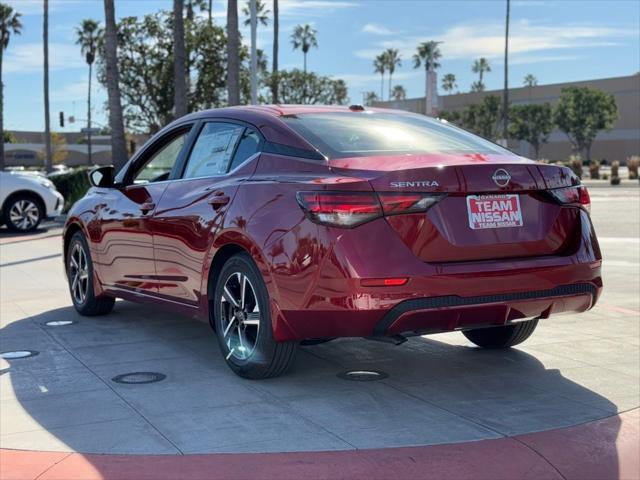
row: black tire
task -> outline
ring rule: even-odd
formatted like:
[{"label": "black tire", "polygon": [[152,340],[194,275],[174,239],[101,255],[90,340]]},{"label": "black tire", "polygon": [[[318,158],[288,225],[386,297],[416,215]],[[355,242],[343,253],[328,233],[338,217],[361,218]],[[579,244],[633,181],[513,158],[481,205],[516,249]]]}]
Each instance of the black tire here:
[{"label": "black tire", "polygon": [[[96,297],[93,282],[94,278],[93,271],[93,266],[88,245],[84,235],[80,232],[76,232],[72,237],[69,243],[66,258],[66,269],[70,293],[73,304],[76,310],[80,315],[87,316],[95,316],[109,314],[112,310],[115,303],[115,298],[108,296],[104,296]],[[76,284],[74,281],[75,274],[78,269],[75,265],[81,264],[76,255],[81,250],[86,262],[86,267],[81,267],[86,269],[86,279],[77,281],[85,292],[84,295],[79,295],[78,290],[74,290]]]},{"label": "black tire", "polygon": [[462,332],[466,338],[478,346],[489,349],[505,349],[522,343],[532,335],[538,324],[538,319],[535,319],[505,326],[467,330]]},{"label": "black tire", "polygon": [[[43,219],[45,215],[44,209],[41,200],[37,197],[28,193],[21,193],[9,198],[5,204],[3,210],[3,221],[11,232],[30,232],[36,230]],[[17,218],[11,218],[17,216]]]},{"label": "black tire", "polygon": [[[276,342],[273,338],[269,297],[262,275],[250,256],[245,253],[239,253],[229,258],[223,266],[217,279],[213,298],[209,303],[211,310],[212,319],[222,354],[228,366],[240,377],[251,379],[262,379],[274,377],[284,374],[293,362],[299,342]],[[239,288],[243,278],[247,279],[247,288],[244,302],[239,301]],[[238,289],[233,288],[237,278]],[[232,302],[223,298],[228,298],[230,293]],[[255,324],[249,324],[252,320]]]}]

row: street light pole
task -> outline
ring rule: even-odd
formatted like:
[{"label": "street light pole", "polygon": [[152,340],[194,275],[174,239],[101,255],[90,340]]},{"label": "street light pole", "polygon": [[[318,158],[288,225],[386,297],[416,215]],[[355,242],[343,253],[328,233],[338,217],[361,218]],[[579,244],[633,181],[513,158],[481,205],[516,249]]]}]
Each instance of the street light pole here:
[{"label": "street light pole", "polygon": [[251,104],[255,105],[258,103],[257,94],[257,37],[257,0],[250,0],[250,13],[251,35]]}]

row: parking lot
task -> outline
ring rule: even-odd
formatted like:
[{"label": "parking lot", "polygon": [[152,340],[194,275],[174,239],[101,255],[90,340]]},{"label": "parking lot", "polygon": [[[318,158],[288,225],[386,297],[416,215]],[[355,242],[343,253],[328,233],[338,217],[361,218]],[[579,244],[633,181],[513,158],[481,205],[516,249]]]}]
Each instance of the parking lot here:
[{"label": "parking lot", "polygon": [[[622,421],[618,414],[630,412],[637,442],[640,398],[640,201],[637,183],[619,187],[591,186],[592,215],[603,253],[604,292],[598,305],[588,313],[544,319],[533,336],[525,343],[509,351],[484,351],[473,347],[459,332],[414,338],[400,346],[356,339],[341,339],[322,345],[301,347],[293,369],[284,377],[263,381],[249,381],[238,378],[225,366],[210,326],[145,306],[120,301],[111,315],[91,318],[78,316],[72,308],[62,270],[60,226],[53,224],[31,236],[12,236],[2,229],[0,236],[1,351],[28,350],[38,353],[32,357],[0,360],[0,446],[5,449],[112,454],[190,454],[343,451],[460,443],[503,438],[569,427],[608,418],[609,435],[603,448],[615,449]],[[135,372],[158,372],[166,377],[157,383],[123,384],[114,382],[115,376]],[[376,370],[389,376],[378,381],[358,382],[338,378],[338,373],[355,370]],[[637,450],[634,458],[620,457],[620,475],[627,464],[638,465]]]}]

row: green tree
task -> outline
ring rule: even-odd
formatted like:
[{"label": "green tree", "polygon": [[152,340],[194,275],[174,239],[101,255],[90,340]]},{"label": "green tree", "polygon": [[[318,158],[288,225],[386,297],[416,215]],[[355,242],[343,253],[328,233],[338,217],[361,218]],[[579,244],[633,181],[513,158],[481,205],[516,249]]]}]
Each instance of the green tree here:
[{"label": "green tree", "polygon": [[617,106],[613,95],[599,90],[586,87],[564,87],[561,92],[561,96],[554,110],[554,120],[559,129],[565,133],[571,143],[573,151],[578,154],[585,153],[586,160],[591,162],[591,146],[598,133],[603,130],[611,129],[618,117]]},{"label": "green tree", "polygon": [[524,77],[523,84],[528,87],[533,87],[538,85],[538,81],[536,77],[532,74],[528,74]]},{"label": "green tree", "polygon": [[15,136],[12,132],[7,131],[3,131],[3,142],[8,144],[17,143],[17,140]]},{"label": "green tree", "polygon": [[443,90],[451,94],[454,89],[457,88],[456,78],[454,74],[450,73],[446,73],[442,78],[442,86]]},{"label": "green tree", "polygon": [[396,67],[400,67],[402,65],[401,56],[398,49],[388,49],[384,52],[386,63],[386,68],[389,73],[389,98],[391,98],[392,86],[392,76],[395,71]]},{"label": "green tree", "polygon": [[519,140],[523,140],[529,143],[534,149],[536,160],[540,155],[540,149],[542,145],[548,141],[548,137],[554,126],[552,108],[548,102],[541,105],[516,105],[511,107],[510,116],[509,132],[511,137]]},{"label": "green tree", "polygon": [[[4,132],[3,113],[4,100],[3,95],[4,86],[2,77],[3,63],[3,55],[9,44],[10,39],[12,35],[17,35],[21,34],[22,28],[22,24],[20,20],[21,14],[13,10],[11,6],[0,2],[0,132]],[[0,142],[0,171],[4,170],[5,165],[4,142]]]},{"label": "green tree", "polygon": [[[264,0],[256,0],[256,15],[258,24],[262,24],[264,26],[268,25],[270,10],[267,9]],[[242,12],[245,17],[244,26],[248,26],[251,24],[250,11],[250,0],[247,0],[246,5],[242,8]]]},{"label": "green tree", "polygon": [[318,75],[312,72],[307,72],[297,69],[287,71],[285,70],[279,72],[278,76],[279,80],[278,85],[278,97],[282,103],[289,104],[345,104],[348,100],[348,94],[346,84],[343,80]]},{"label": "green tree", "polygon": [[377,102],[380,100],[378,96],[375,92],[371,91],[367,92],[365,92],[364,97],[364,101],[365,105],[370,106],[375,102]]},{"label": "green tree", "polygon": [[[76,30],[76,44],[80,46],[81,52],[88,66],[88,83],[87,106],[87,128],[91,129],[91,104],[92,70],[93,64],[95,60],[99,42],[101,41],[102,31],[98,22],[92,19],[84,19]],[[87,161],[88,165],[92,165],[91,134],[88,132],[88,150]]]},{"label": "green tree", "polygon": [[461,122],[461,113],[458,111],[452,111],[440,110],[438,116],[439,119],[444,120],[451,123],[460,124]]},{"label": "green tree", "polygon": [[380,100],[382,101],[384,98],[384,75],[386,71],[387,63],[386,57],[384,52],[375,58],[373,62],[374,73],[381,73],[381,81]]},{"label": "green tree", "polygon": [[303,71],[307,73],[307,55],[311,47],[318,48],[317,35],[317,31],[308,24],[297,25],[294,30],[293,34],[291,36],[291,40],[294,50],[300,49],[303,53],[304,59],[304,67]]},{"label": "green tree", "polygon": [[429,85],[428,74],[429,71],[438,69],[441,65],[437,60],[442,57],[438,46],[438,42],[434,41],[427,41],[419,44],[416,52],[413,56],[413,65],[414,69],[417,69],[424,65],[425,77],[425,98],[427,97]]},{"label": "green tree", "polygon": [[482,57],[474,61],[472,68],[472,72],[479,74],[479,80],[472,85],[472,91],[485,91],[485,86],[483,81],[483,77],[485,72],[491,72],[491,68],[489,63],[487,59]]},{"label": "green tree", "polygon": [[397,101],[404,100],[406,97],[406,89],[401,85],[395,85],[392,90],[392,98]]},{"label": "green tree", "polygon": [[497,96],[489,95],[484,97],[482,103],[470,105],[463,110],[460,115],[460,122],[463,127],[487,139],[494,141],[499,137],[502,120],[502,104],[501,99]]}]

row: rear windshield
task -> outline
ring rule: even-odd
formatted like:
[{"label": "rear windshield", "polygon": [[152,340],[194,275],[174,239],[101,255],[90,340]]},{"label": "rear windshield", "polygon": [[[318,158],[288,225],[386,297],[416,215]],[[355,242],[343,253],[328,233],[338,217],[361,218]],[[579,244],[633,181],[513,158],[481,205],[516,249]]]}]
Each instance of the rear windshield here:
[{"label": "rear windshield", "polygon": [[286,124],[302,136],[328,158],[341,158],[412,153],[483,153],[506,154],[508,150],[454,126],[421,115],[368,112],[345,112],[343,113],[322,113],[291,115],[282,117]]}]

